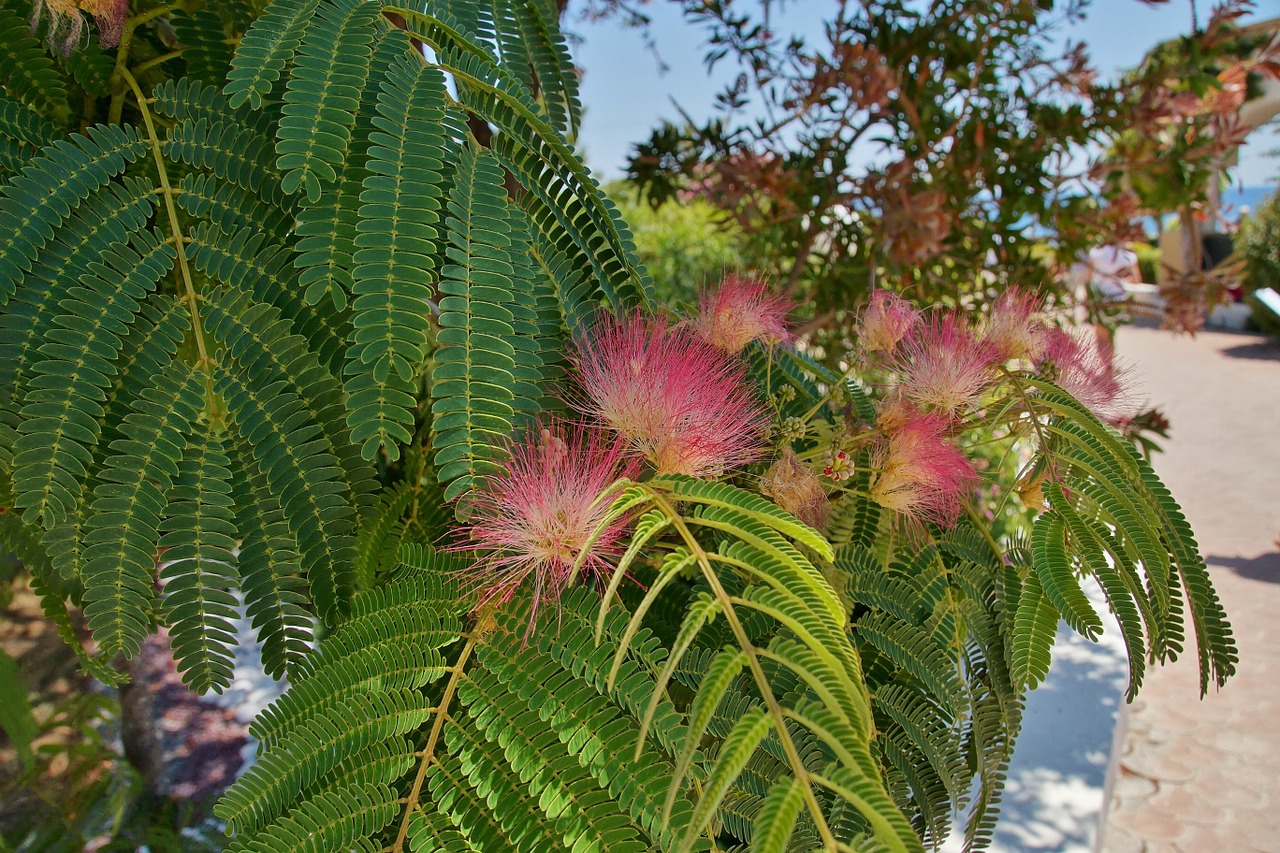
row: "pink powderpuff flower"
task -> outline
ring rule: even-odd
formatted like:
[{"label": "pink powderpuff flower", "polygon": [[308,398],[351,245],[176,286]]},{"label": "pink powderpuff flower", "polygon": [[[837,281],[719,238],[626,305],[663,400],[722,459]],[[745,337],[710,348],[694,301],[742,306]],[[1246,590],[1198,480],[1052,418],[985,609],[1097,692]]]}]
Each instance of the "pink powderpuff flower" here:
[{"label": "pink powderpuff flower", "polygon": [[1038,313],[1042,303],[1034,294],[1015,287],[1002,294],[992,306],[985,323],[985,338],[994,350],[1000,363],[1012,360],[1033,360],[1039,357],[1044,348],[1046,328]]},{"label": "pink powderpuff flower", "polygon": [[699,296],[699,314],[694,323],[697,333],[710,344],[735,355],[754,340],[772,344],[790,342],[792,338],[787,321],[787,316],[794,306],[789,299],[772,294],[763,280],[730,275],[715,290],[704,290]]},{"label": "pink powderpuff flower", "polygon": [[102,46],[110,48],[118,45],[123,29],[124,22],[128,14],[128,0],[82,0],[81,5],[94,16],[99,32],[99,40]]},{"label": "pink powderpuff flower", "polygon": [[942,315],[935,315],[917,325],[904,341],[893,361],[893,366],[900,375],[899,389],[903,396],[917,407],[934,410],[949,417],[974,404],[993,382],[993,366],[997,363],[998,355],[990,343],[977,337],[955,313],[950,312]]},{"label": "pink powderpuff flower", "polygon": [[588,333],[577,340],[576,369],[586,399],[577,404],[581,411],[622,434],[635,450],[653,462],[659,474],[682,474],[699,477],[717,477],[729,469],[757,458],[763,451],[768,415],[752,394],[743,366],[726,353],[713,347],[688,328],[668,326],[661,318],[646,318],[637,313],[619,321],[605,314]]},{"label": "pink powderpuff flower", "polygon": [[951,527],[957,522],[964,500],[977,484],[978,476],[965,456],[944,437],[949,425],[948,419],[937,413],[919,413],[881,440],[874,456],[874,462],[879,471],[871,488],[871,497],[881,505],[919,521],[930,521],[942,527]]},{"label": "pink powderpuff flower", "polygon": [[520,441],[509,441],[504,471],[485,480],[474,497],[469,526],[463,530],[467,541],[450,549],[474,554],[477,562],[465,573],[479,593],[477,610],[505,602],[531,577],[533,586],[530,631],[541,603],[557,603],[563,594],[581,575],[599,580],[610,570],[610,560],[620,553],[619,540],[624,536],[627,522],[621,518],[605,524],[611,501],[601,495],[621,478],[635,475],[636,464],[627,460],[625,442],[579,426],[554,423],[546,427],[535,426]]},{"label": "pink powderpuff flower", "polygon": [[862,313],[859,325],[859,338],[863,349],[868,352],[891,352],[920,322],[920,311],[897,295],[885,290],[876,290]]},{"label": "pink powderpuff flower", "polygon": [[1138,406],[1128,394],[1129,371],[1116,363],[1111,345],[1095,337],[1091,342],[1083,336],[1056,327],[1045,331],[1045,343],[1041,356],[1035,363],[1036,369],[1047,374],[1064,390],[1081,402],[1102,420],[1113,425],[1118,424],[1137,413]]},{"label": "pink powderpuff flower", "polygon": [[30,22],[32,32],[38,29],[41,18],[47,15],[46,40],[50,48],[59,47],[64,55],[69,57],[81,39],[84,23],[82,12],[93,15],[98,26],[100,43],[104,47],[113,47],[118,44],[128,12],[128,0],[34,0]]}]

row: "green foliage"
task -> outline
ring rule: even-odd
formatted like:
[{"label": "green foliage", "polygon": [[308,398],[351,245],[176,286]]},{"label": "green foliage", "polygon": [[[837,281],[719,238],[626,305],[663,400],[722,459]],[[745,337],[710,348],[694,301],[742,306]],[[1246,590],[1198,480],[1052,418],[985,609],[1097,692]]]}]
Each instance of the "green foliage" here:
[{"label": "green foliage", "polygon": [[34,759],[32,741],[36,733],[36,723],[27,696],[27,690],[13,658],[0,650],[0,726],[23,767],[28,767]]},{"label": "green foliage", "polygon": [[143,846],[157,853],[214,853],[223,849],[217,838],[217,828],[202,822],[191,802],[157,803],[145,793],[143,780],[107,734],[120,726],[120,707],[114,698],[100,691],[88,691],[54,702],[44,702],[33,729],[37,739],[32,762],[0,780],[0,833],[0,847],[6,850],[76,853],[95,846],[108,850],[131,850]]},{"label": "green foliage", "polygon": [[412,436],[415,380],[424,363],[429,327],[423,307],[433,295],[431,284],[438,234],[434,226],[441,206],[438,178],[444,141],[444,80],[440,73],[419,63],[410,66],[401,44],[400,55],[379,90],[377,115],[373,117],[360,210],[353,243],[353,327],[347,365],[348,421],[365,457],[371,459],[381,446],[394,461],[398,444],[408,443]]},{"label": "green foliage", "polygon": [[1273,193],[1258,204],[1258,209],[1250,216],[1242,219],[1240,230],[1234,241],[1233,249],[1236,256],[1245,262],[1244,272],[1246,285],[1250,289],[1269,287],[1280,289],[1280,193]]},{"label": "green foliage", "polygon": [[1137,257],[1140,278],[1142,282],[1154,284],[1162,280],[1161,269],[1163,255],[1159,247],[1143,242],[1135,242],[1129,246]]},{"label": "green foliage", "polygon": [[[463,157],[458,167],[458,183],[449,201],[447,259],[440,287],[439,347],[432,374],[433,414],[435,418],[435,464],[441,481],[450,483],[444,494],[450,499],[472,488],[476,477],[496,472],[494,462],[503,455],[502,437],[511,433],[516,410],[530,412],[537,388],[519,386],[515,379],[518,358],[530,358],[528,353],[517,350],[515,334],[517,306],[516,262],[512,251],[519,226],[503,199],[501,168],[490,154]],[[537,363],[529,360],[526,365],[537,372]]]},{"label": "green foliage", "polygon": [[[507,602],[485,599],[484,568],[448,549],[505,463],[507,442],[571,405],[571,340],[589,333],[596,313],[650,310],[653,289],[625,224],[569,143],[581,117],[575,77],[551,0],[433,2],[414,9],[354,0],[135,7],[122,55],[92,43],[63,61],[30,36],[15,1],[0,0],[0,30],[15,48],[0,61],[0,538],[26,565],[45,612],[94,677],[118,679],[108,659],[136,654],[152,629],[167,628],[183,680],[197,691],[227,688],[237,642],[231,623],[242,604],[261,643],[264,667],[292,687],[251,724],[262,754],[217,806],[238,850],[924,850],[961,828],[971,848],[989,842],[1026,690],[1046,676],[1058,616],[1091,637],[1101,626],[1079,583],[1094,577],[1125,632],[1134,693],[1146,667],[1197,646],[1203,688],[1223,682],[1237,661],[1228,626],[1184,518],[1147,463],[1115,432],[1048,380],[1019,371],[993,392],[982,442],[1029,448],[1030,463],[990,467],[1004,502],[1037,470],[1048,502],[1022,542],[972,518],[947,531],[876,500],[883,430],[876,376],[837,375],[794,348],[752,345],[740,359],[779,423],[803,429],[776,444],[810,469],[837,448],[854,471],[821,481],[832,515],[821,531],[759,494],[767,460],[715,482],[644,471],[593,497],[607,521],[627,527],[598,594],[577,584],[546,608],[523,586]],[[694,268],[661,263],[660,293],[682,297],[736,259],[736,246],[697,211],[671,225],[703,242]],[[81,609],[99,651],[90,657],[74,635],[73,611]]]},{"label": "green foliage", "polygon": [[709,287],[727,272],[740,269],[745,263],[741,246],[743,238],[738,229],[705,200],[695,198],[655,210],[640,200],[628,185],[620,184],[608,188],[634,233],[638,254],[653,278],[655,297],[662,305],[693,304],[700,288]]}]

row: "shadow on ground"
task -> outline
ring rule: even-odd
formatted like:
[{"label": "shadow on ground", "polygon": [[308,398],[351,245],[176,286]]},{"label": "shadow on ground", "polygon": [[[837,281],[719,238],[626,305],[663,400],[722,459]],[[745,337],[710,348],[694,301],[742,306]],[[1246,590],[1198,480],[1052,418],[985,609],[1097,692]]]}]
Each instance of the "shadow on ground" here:
[{"label": "shadow on ground", "polygon": [[[1023,726],[1008,773],[1008,782],[989,853],[1093,853],[1097,839],[1115,723],[1128,679],[1127,658],[1120,630],[1095,584],[1085,583],[1086,592],[1107,626],[1096,644],[1073,632],[1065,623],[1060,623],[1053,649],[1053,662],[1046,682],[1029,694]],[[957,838],[951,838],[941,853],[958,853],[962,847]]]},{"label": "shadow on ground", "polygon": [[1237,359],[1264,360],[1280,361],[1280,341],[1271,338],[1260,340],[1255,338],[1249,343],[1244,343],[1221,350],[1222,355]]},{"label": "shadow on ground", "polygon": [[1212,566],[1220,566],[1228,569],[1243,578],[1269,583],[1280,583],[1280,552],[1270,552],[1252,558],[1238,557],[1208,556],[1205,561]]}]

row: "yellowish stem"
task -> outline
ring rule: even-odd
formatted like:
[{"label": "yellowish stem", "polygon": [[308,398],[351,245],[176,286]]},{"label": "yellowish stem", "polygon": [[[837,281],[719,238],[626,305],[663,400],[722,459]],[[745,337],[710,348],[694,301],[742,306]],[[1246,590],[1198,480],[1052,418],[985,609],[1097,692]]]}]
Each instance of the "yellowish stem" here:
[{"label": "yellowish stem", "polygon": [[443,729],[443,725],[448,718],[448,711],[458,685],[462,679],[466,664],[476,644],[476,639],[472,636],[468,636],[455,664],[450,671],[450,677],[435,713],[433,723],[426,746],[420,754],[421,758],[417,775],[405,803],[405,812],[395,841],[391,849],[392,853],[402,853],[407,835],[410,819],[418,804],[427,771],[434,760],[434,753]]},{"label": "yellowish stem", "polygon": [[186,255],[185,242],[175,200],[176,194],[170,183],[161,146],[147,102],[134,76],[126,69],[119,69],[122,76],[135,95],[149,138],[171,230],[184,289],[184,300],[187,304],[191,319],[194,339],[198,356],[197,367],[208,368],[211,364],[199,313],[199,299]]},{"label": "yellowish stem", "polygon": [[653,500],[667,515],[697,560],[716,600],[721,604],[725,619],[747,659],[747,663],[766,706],[792,771],[803,786],[806,804],[822,839],[825,850],[834,851],[838,844],[827,822],[810,780],[810,774],[803,762],[786,726],[786,715],[773,693],[754,646],[734,610],[732,598],[722,586],[707,554],[665,495],[653,491]]}]

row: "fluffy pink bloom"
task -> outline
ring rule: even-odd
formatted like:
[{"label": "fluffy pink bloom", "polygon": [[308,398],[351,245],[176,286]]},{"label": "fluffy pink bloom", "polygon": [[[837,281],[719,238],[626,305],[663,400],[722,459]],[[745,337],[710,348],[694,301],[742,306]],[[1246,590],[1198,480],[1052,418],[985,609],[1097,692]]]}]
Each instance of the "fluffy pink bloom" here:
[{"label": "fluffy pink bloom", "polygon": [[890,352],[912,331],[920,320],[920,312],[909,303],[897,295],[885,290],[875,290],[862,314],[859,326],[859,337],[863,349],[869,352]]},{"label": "fluffy pink bloom", "polygon": [[955,525],[965,499],[977,483],[977,474],[961,451],[945,439],[949,419],[937,413],[918,413],[882,440],[876,452],[875,463],[879,471],[871,488],[871,496],[878,504],[921,521],[929,521],[944,527]]},{"label": "fluffy pink bloom", "polygon": [[761,454],[768,415],[753,395],[742,366],[728,354],[713,347],[688,328],[668,326],[664,320],[634,314],[622,320],[603,315],[588,334],[577,340],[576,370],[586,398],[580,406],[583,411],[622,434],[637,452],[651,460],[659,473],[714,477]]},{"label": "fluffy pink bloom", "polygon": [[1044,346],[1040,357],[1036,362],[1036,368],[1047,375],[1104,421],[1115,424],[1135,415],[1137,407],[1127,393],[1128,371],[1116,364],[1111,346],[1095,338],[1091,339],[1057,328],[1046,329]]},{"label": "fluffy pink bloom", "polygon": [[992,369],[998,358],[994,349],[987,341],[979,339],[955,313],[935,315],[916,325],[904,341],[893,361],[894,368],[900,375],[900,392],[917,407],[926,408],[950,416],[975,403],[992,382]]},{"label": "fluffy pink bloom", "polygon": [[1036,359],[1042,353],[1045,342],[1046,327],[1038,314],[1041,304],[1040,299],[1033,294],[1014,287],[1002,294],[992,306],[985,325],[985,338],[993,348],[1000,362],[1016,359]]},{"label": "fluffy pink bloom", "polygon": [[119,43],[125,19],[128,13],[128,0],[82,0],[82,7],[94,15],[99,31],[99,40],[103,47],[114,47]]},{"label": "fluffy pink bloom", "polygon": [[50,48],[59,47],[65,56],[70,56],[79,42],[83,32],[84,21],[81,12],[92,14],[98,26],[100,43],[105,47],[113,47],[118,44],[128,9],[128,0],[35,0],[30,21],[33,32],[38,29],[41,18],[47,16],[46,40]]},{"label": "fluffy pink bloom", "polygon": [[533,429],[518,442],[509,442],[505,470],[486,480],[475,496],[466,542],[451,550],[474,552],[477,558],[467,575],[479,592],[478,608],[510,599],[526,580],[532,578],[533,613],[530,629],[540,603],[554,603],[580,575],[599,578],[608,570],[609,560],[619,552],[618,543],[625,530],[626,520],[618,519],[602,527],[611,502],[601,494],[620,478],[635,474],[635,465],[627,463],[625,443],[576,426],[554,425]]},{"label": "fluffy pink bloom", "polygon": [[736,354],[754,340],[769,343],[785,343],[791,340],[786,317],[793,307],[791,300],[772,294],[762,280],[729,275],[716,289],[703,291],[699,296],[699,315],[695,322],[696,331],[707,342],[731,354]]}]

